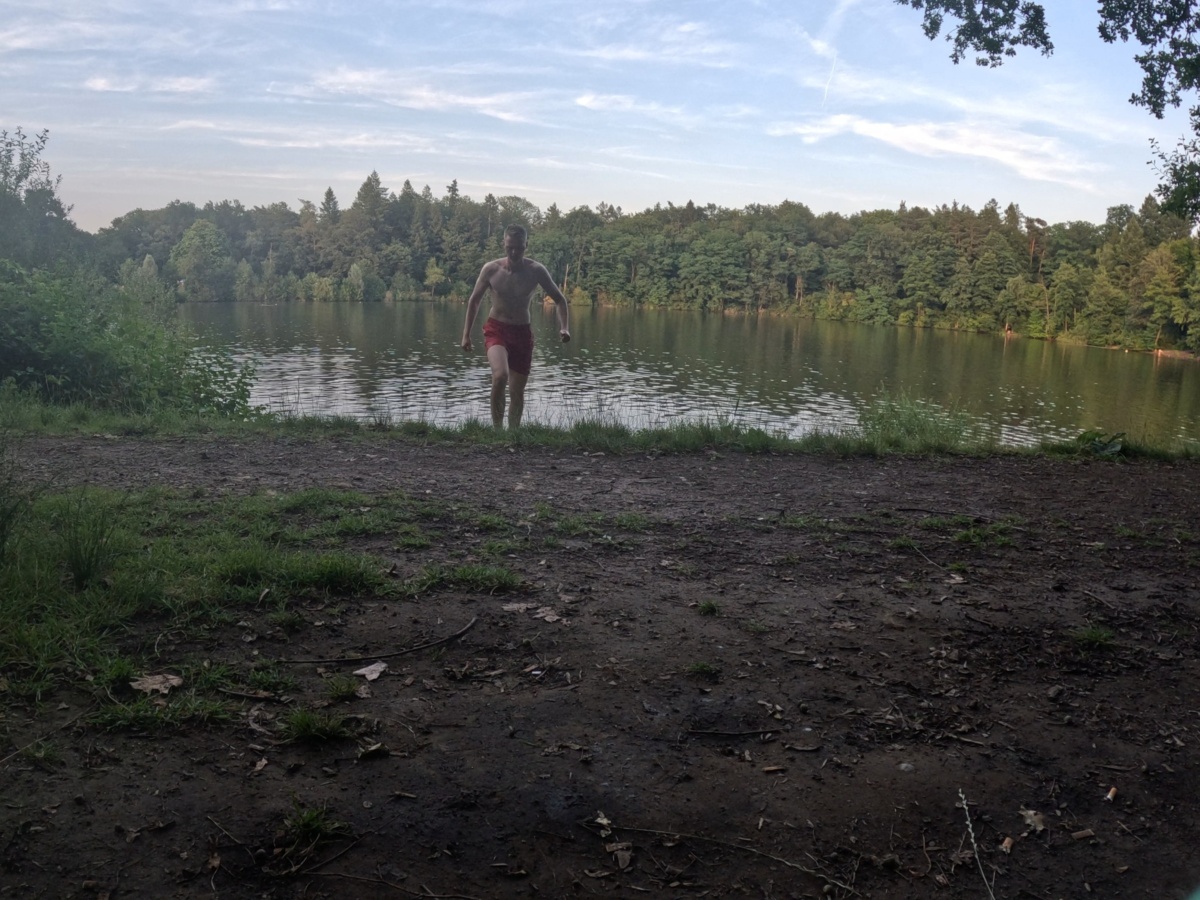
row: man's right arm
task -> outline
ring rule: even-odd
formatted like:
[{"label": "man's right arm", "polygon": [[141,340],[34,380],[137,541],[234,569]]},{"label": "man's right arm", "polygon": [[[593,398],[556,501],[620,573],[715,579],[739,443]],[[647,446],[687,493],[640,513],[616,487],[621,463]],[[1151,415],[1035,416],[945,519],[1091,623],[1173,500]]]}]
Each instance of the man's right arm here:
[{"label": "man's right arm", "polygon": [[464,351],[471,352],[473,348],[471,340],[471,334],[482,299],[490,284],[491,264],[489,263],[482,268],[475,285],[468,299],[466,317],[461,345]]}]

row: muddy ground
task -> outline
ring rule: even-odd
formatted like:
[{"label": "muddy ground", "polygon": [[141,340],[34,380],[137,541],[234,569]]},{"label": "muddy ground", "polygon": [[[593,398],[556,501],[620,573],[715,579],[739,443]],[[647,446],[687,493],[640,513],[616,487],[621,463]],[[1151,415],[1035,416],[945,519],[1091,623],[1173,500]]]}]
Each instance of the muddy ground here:
[{"label": "muddy ground", "polygon": [[[280,743],[272,725],[287,707],[320,705],[331,672],[349,673],[366,663],[290,664],[300,687],[287,697],[235,698],[234,722],[161,737],[99,730],[85,724],[95,698],[66,692],[37,708],[7,704],[0,725],[0,897],[580,897],[1183,898],[1200,883],[1199,670],[1200,465],[1040,459],[853,459],[725,454],[649,457],[425,445],[393,439],[151,440],[83,437],[26,439],[18,451],[29,475],[59,485],[203,487],[212,494],[333,487],[373,494],[403,491],[511,524],[474,531],[462,516],[430,524],[431,547],[404,550],[387,534],[354,543],[401,578],[431,563],[494,562],[496,538],[510,539],[501,561],[522,576],[524,589],[500,595],[440,591],[412,600],[360,598],[304,608],[305,627],[289,634],[254,616],[197,644],[181,633],[155,637],[165,668],[186,657],[245,667],[263,659],[385,658],[389,667],[364,697],[341,705],[359,730],[358,739],[311,745]],[[280,843],[280,823],[297,808],[324,809],[349,830],[312,850]],[[62,759],[39,767],[16,750],[49,734]]]}]

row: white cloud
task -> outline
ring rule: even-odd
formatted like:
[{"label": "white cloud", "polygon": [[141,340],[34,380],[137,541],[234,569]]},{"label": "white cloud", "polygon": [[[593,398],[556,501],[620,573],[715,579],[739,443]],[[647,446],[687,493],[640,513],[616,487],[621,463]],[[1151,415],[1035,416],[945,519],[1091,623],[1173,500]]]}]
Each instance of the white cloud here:
[{"label": "white cloud", "polygon": [[772,136],[796,136],[810,145],[841,135],[854,135],[874,140],[907,153],[930,158],[961,157],[992,162],[1030,180],[1052,182],[1087,191],[1095,191],[1097,187],[1080,175],[1099,173],[1100,167],[1083,159],[1056,139],[1005,128],[999,129],[986,122],[958,122],[952,123],[926,122],[895,123],[876,121],[857,116],[844,114],[815,119],[810,122],[778,125],[767,130]]},{"label": "white cloud", "polygon": [[476,113],[509,122],[528,122],[533,120],[532,102],[541,95],[533,92],[509,92],[473,93],[452,90],[429,84],[408,85],[404,83],[409,77],[408,72],[377,69],[352,69],[343,67],[333,71],[317,75],[312,82],[318,90],[330,93],[353,96],[410,109],[447,112],[458,110],[469,110]]}]

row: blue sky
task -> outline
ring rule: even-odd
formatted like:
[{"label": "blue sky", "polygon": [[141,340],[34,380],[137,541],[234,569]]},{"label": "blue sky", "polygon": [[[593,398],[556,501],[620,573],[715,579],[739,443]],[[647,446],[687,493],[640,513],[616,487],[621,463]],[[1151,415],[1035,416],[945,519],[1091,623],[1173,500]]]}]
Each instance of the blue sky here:
[{"label": "blue sky", "polygon": [[1027,51],[997,70],[950,62],[946,42],[925,39],[918,12],[883,0],[433,0],[357,3],[316,0],[157,1],[0,0],[0,127],[51,132],[47,156],[77,225],[94,231],[131,209],[236,198],[248,206],[321,199],[327,185],[347,207],[371,170],[396,192],[406,179],[441,196],[453,178],[466,196],[521,195],[544,209],[607,202],[632,213],[661,202],[741,206],[795,200],[820,213],[959,202],[978,208],[992,198],[1049,221],[1103,221],[1108,206],[1140,202],[1154,187],[1149,138],[1171,147],[1188,126],[1178,110],[1160,122],[1126,102],[1141,82],[1131,47],[1100,42],[1094,1],[1050,0],[1045,5],[1056,52],[1049,59]]}]

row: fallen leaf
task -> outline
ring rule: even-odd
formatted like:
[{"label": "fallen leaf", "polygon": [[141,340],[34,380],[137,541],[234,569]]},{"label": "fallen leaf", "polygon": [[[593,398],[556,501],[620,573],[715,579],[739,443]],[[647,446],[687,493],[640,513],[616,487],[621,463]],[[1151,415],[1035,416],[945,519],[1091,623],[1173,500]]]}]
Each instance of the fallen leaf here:
[{"label": "fallen leaf", "polygon": [[384,672],[388,670],[388,664],[381,661],[355,671],[353,674],[363,676],[369,681],[377,680]]},{"label": "fallen leaf", "polygon": [[262,758],[255,764],[254,768],[254,772],[260,772],[269,764],[267,758]]},{"label": "fallen leaf", "polygon": [[1071,837],[1076,840],[1084,840],[1095,836],[1095,831],[1089,828],[1071,833]]},{"label": "fallen leaf", "polygon": [[632,854],[630,850],[620,850],[615,853],[615,857],[617,861],[618,865],[621,870],[625,870],[630,866],[632,859]]},{"label": "fallen leaf", "polygon": [[561,621],[562,617],[557,614],[551,607],[546,606],[538,609],[533,615],[533,619],[540,619],[550,623]]},{"label": "fallen leaf", "polygon": [[612,875],[610,871],[599,869],[593,869],[591,870],[584,870],[585,875],[591,878],[599,879],[608,877]]},{"label": "fallen leaf", "polygon": [[375,743],[359,748],[358,755],[358,759],[365,759],[389,755],[389,749],[382,743]]},{"label": "fallen leaf", "polygon": [[1038,834],[1045,829],[1044,818],[1042,814],[1032,810],[1021,808],[1019,811],[1023,818],[1027,826],[1032,827]]},{"label": "fallen leaf", "polygon": [[611,854],[623,850],[629,850],[632,848],[632,844],[628,842],[613,842],[605,845],[605,851]]},{"label": "fallen leaf", "polygon": [[597,824],[601,826],[601,837],[608,837],[612,832],[612,823],[605,815],[602,811],[598,811],[595,821]]},{"label": "fallen leaf", "polygon": [[533,608],[534,604],[530,603],[525,603],[517,602],[515,603],[507,603],[502,606],[502,610],[509,612],[516,612],[518,613],[527,611],[529,609]]},{"label": "fallen leaf", "polygon": [[182,686],[183,680],[180,676],[168,674],[144,676],[129,683],[133,689],[149,693],[168,694],[173,688]]},{"label": "fallen leaf", "polygon": [[221,858],[218,852],[213,851],[207,861],[206,866],[207,870],[211,871],[215,871],[219,869],[221,865]]}]

